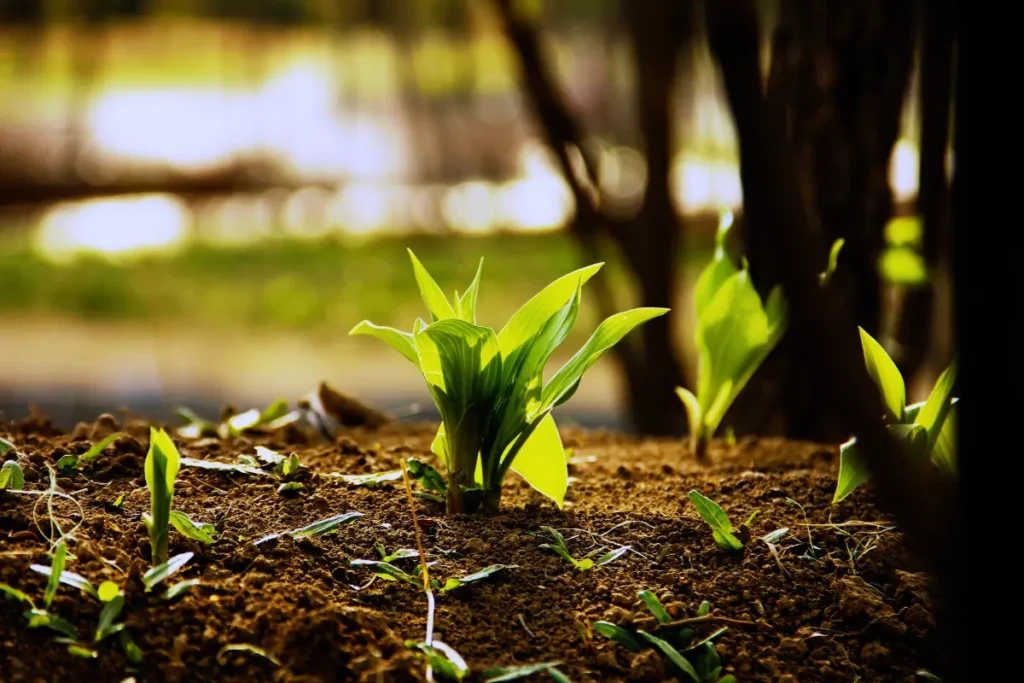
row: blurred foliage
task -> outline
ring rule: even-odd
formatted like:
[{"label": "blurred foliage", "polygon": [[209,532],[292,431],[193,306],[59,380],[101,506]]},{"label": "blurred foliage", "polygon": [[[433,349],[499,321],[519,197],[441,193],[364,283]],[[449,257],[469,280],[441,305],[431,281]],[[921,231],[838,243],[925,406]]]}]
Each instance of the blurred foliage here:
[{"label": "blurred foliage", "polygon": [[[344,334],[358,320],[369,318],[381,324],[407,328],[415,318],[427,316],[408,266],[407,246],[413,248],[446,290],[472,279],[478,259],[482,256],[488,283],[480,293],[480,323],[499,325],[545,284],[580,265],[578,250],[569,234],[525,236],[504,235],[474,238],[430,237],[383,238],[360,243],[274,239],[246,247],[227,247],[193,244],[172,255],[153,256],[120,263],[98,256],[81,257],[69,264],[54,264],[23,243],[0,244],[0,314],[67,316],[96,321],[168,321],[198,327],[291,331],[326,337]],[[610,263],[601,274],[625,299],[630,277],[621,265]],[[708,244],[686,251],[686,263],[706,261]],[[584,297],[582,315],[596,320],[592,297]]]},{"label": "blurred foliage", "polygon": [[913,287],[922,285],[928,281],[928,270],[920,249],[923,232],[922,222],[918,216],[904,216],[891,219],[886,225],[884,233],[887,246],[879,259],[879,268],[884,279],[892,284]]}]

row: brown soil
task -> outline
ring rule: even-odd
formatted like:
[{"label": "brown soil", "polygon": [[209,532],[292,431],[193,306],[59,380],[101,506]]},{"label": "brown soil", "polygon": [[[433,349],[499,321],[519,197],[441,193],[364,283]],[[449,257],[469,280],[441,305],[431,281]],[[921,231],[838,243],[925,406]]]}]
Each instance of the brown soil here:
[{"label": "brown soil", "polygon": [[[927,577],[916,570],[897,531],[852,523],[888,521],[875,506],[870,485],[832,507],[838,448],[766,439],[711,446],[712,467],[703,470],[679,441],[637,441],[615,434],[566,430],[562,438],[573,451],[568,505],[560,512],[510,473],[500,515],[444,517],[442,506],[417,498],[417,512],[429,532],[423,542],[436,561],[430,574],[442,581],[500,562],[520,567],[437,597],[435,636],[458,650],[476,673],[492,666],[557,661],[572,681],[665,680],[673,675],[649,652],[635,654],[596,634],[587,639],[577,627],[602,619],[619,622],[650,617],[636,597],[645,588],[658,594],[674,617],[692,616],[704,599],[718,616],[754,623],[732,627],[716,641],[726,669],[741,681],[904,681],[933,664],[933,617]],[[331,445],[297,430],[272,438],[178,442],[184,456],[234,462],[258,443],[285,452],[296,451],[310,471],[298,496],[283,497],[272,479],[182,467],[173,505],[194,519],[215,524],[221,537],[208,547],[171,532],[171,554],[192,550],[196,556],[177,577],[203,580],[175,603],[142,593],[129,577],[149,567],[149,542],[141,515],[150,505],[142,471],[149,433],[144,423],[132,423],[124,436],[80,473],[57,483],[81,505],[84,517],[65,499],[54,498],[54,511],[67,528],[80,520],[69,549],[78,557],[67,565],[96,585],[109,578],[126,586],[125,620],[145,659],[132,668],[113,638],[99,644],[97,659],[75,658],[46,629],[28,629],[16,601],[0,599],[0,681],[19,681],[239,681],[424,680],[424,667],[403,643],[424,638],[427,604],[423,592],[405,583],[377,581],[362,591],[371,573],[348,565],[353,558],[378,559],[374,544],[391,549],[416,547],[408,501],[400,481],[371,488],[349,485],[328,473],[364,473],[396,469],[401,458],[429,456],[432,425],[391,425],[375,431],[353,428]],[[48,564],[47,545],[32,515],[38,496],[0,493],[0,579],[41,602],[46,578],[28,569],[32,562]],[[86,429],[66,437],[39,418],[0,426],[0,434],[16,445],[30,491],[47,488],[47,463],[88,448]],[[578,572],[542,544],[541,525],[595,532],[637,550],[592,571]],[[736,525],[757,509],[752,540],[739,557],[719,549],[686,496],[694,488],[719,502]],[[99,615],[99,603],[75,589],[62,585],[51,609],[91,635]],[[286,537],[256,547],[251,541],[349,510],[366,514],[328,535],[296,541]],[[280,660],[280,667],[248,652],[231,652],[217,661],[223,645],[256,644]],[[577,558],[596,547],[592,535],[564,531]],[[774,556],[760,537],[781,527],[789,527]],[[39,526],[47,532],[45,504],[40,505]],[[109,506],[121,493],[126,495],[121,510]]]}]

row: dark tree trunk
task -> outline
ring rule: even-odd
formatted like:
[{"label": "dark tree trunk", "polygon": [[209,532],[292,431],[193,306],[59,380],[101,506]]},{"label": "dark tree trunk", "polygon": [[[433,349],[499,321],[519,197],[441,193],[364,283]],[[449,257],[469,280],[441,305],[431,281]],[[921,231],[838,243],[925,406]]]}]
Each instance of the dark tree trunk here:
[{"label": "dark tree trunk", "polygon": [[[953,42],[952,7],[948,0],[939,0],[935,2],[922,2],[922,19],[920,85],[921,125],[919,187],[917,208],[923,224],[923,256],[930,273],[948,268],[950,217],[950,200],[945,161],[949,135],[952,90]],[[933,276],[927,284],[907,291],[898,335],[900,350],[897,362],[908,384],[922,368],[928,357],[932,336],[937,282]]]},{"label": "dark tree trunk", "polygon": [[[888,181],[889,160],[899,132],[901,113],[912,68],[915,18],[913,0],[860,0],[842,3],[781,0],[766,95],[783,114],[787,140],[810,219],[828,248],[836,238],[846,239],[831,286],[842,294],[857,324],[876,337],[880,323],[881,291],[877,265],[883,246],[883,229],[892,212],[892,199]],[[792,438],[827,441],[847,438],[837,426],[825,420],[804,361],[808,351],[787,335],[738,400],[728,419],[736,420],[737,432],[776,430]],[[763,297],[782,280],[781,263],[770,261],[774,226],[759,224],[755,212],[746,211],[744,234],[753,281]],[[822,271],[826,263],[827,252],[820,254]]]}]

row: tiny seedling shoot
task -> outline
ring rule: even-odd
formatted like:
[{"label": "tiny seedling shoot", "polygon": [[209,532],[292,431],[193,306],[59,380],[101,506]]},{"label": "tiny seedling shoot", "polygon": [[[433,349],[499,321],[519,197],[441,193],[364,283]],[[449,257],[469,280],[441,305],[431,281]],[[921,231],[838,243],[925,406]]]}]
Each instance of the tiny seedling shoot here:
[{"label": "tiny seedling shoot", "polygon": [[712,529],[715,542],[723,549],[735,552],[741,551],[750,538],[749,526],[759,511],[752,513],[739,529],[734,529],[728,517],[718,504],[695,490],[689,491],[689,497],[701,517]]},{"label": "tiny seedling shoot", "polygon": [[447,471],[446,504],[448,514],[471,511],[467,491],[490,512],[499,509],[502,480],[511,468],[541,493],[562,507],[568,479],[564,450],[551,411],[574,395],[585,371],[635,327],[668,311],[664,308],[638,308],[611,316],[602,323],[586,344],[545,384],[542,375],[547,360],[572,329],[579,311],[583,284],[601,268],[600,263],[577,270],[554,281],[520,308],[499,332],[475,323],[482,262],[466,292],[450,301],[410,249],[410,253],[416,280],[432,321],[416,320],[410,333],[363,321],[349,332],[353,335],[372,335],[390,344],[422,372],[443,420],[432,447]]},{"label": "tiny seedling shoot", "polygon": [[787,321],[786,304],[780,287],[774,287],[764,305],[751,280],[746,259],[738,269],[726,249],[726,239],[732,224],[731,214],[723,214],[716,237],[714,256],[700,276],[695,287],[694,302],[697,317],[694,336],[698,353],[697,394],[678,386],[675,391],[687,409],[691,446],[698,460],[705,461],[708,443],[714,435],[730,406],[754,373],[783,336]]},{"label": "tiny seedling shoot", "polygon": [[145,477],[151,500],[151,515],[148,523],[152,553],[152,564],[156,566],[167,563],[170,520],[174,486],[180,463],[180,456],[173,442],[164,430],[150,429],[150,445],[145,461]]},{"label": "tiny seedling shoot", "polygon": [[[885,419],[890,432],[910,443],[912,447],[931,459],[934,465],[949,475],[956,474],[956,444],[955,425],[958,398],[952,396],[956,378],[957,365],[955,359],[939,377],[926,401],[906,406],[906,392],[903,377],[882,346],[863,329],[858,328],[868,374],[877,386],[885,407]],[[868,471],[858,456],[856,439],[852,438],[841,446],[839,475],[833,503],[841,501],[868,479]]]}]

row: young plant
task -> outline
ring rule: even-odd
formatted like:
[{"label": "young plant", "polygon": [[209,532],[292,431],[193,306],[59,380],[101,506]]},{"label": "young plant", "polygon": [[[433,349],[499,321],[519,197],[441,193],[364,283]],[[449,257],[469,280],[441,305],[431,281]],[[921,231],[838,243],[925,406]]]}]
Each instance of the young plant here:
[{"label": "young plant", "polygon": [[713,641],[727,631],[728,627],[720,627],[701,637],[695,629],[712,621],[710,606],[706,601],[701,604],[695,617],[674,622],[654,593],[641,590],[638,595],[656,621],[656,626],[650,632],[631,626],[621,626],[605,621],[598,621],[593,624],[593,630],[634,652],[652,649],[659,653],[674,669],[686,675],[684,680],[696,683],[735,683],[736,679],[730,675],[721,678],[722,663]]},{"label": "young plant", "polygon": [[351,335],[372,335],[390,344],[422,372],[443,420],[431,448],[447,469],[446,503],[449,514],[468,511],[463,499],[466,489],[480,489],[483,509],[493,511],[499,508],[502,481],[510,468],[519,473],[530,485],[562,507],[568,482],[564,449],[550,410],[568,400],[577,390],[584,372],[635,327],[668,311],[664,308],[640,308],[613,315],[602,323],[587,343],[545,385],[543,369],[551,354],[567,336],[578,315],[583,284],[604,264],[596,264],[573,272],[553,282],[519,309],[499,332],[475,324],[482,262],[466,292],[450,301],[410,249],[415,278],[430,314],[430,324],[418,319],[409,333],[363,321],[351,330]]},{"label": "young plant", "polygon": [[254,408],[232,416],[219,424],[206,420],[187,407],[179,407],[176,412],[187,424],[176,431],[181,438],[195,439],[206,436],[226,439],[233,436],[238,436],[248,431],[256,431],[273,432],[299,420],[302,413],[297,410],[289,411],[286,399],[278,399],[262,411]]},{"label": "young plant", "polygon": [[712,529],[715,542],[723,549],[736,552],[742,550],[745,544],[750,538],[749,526],[759,511],[754,511],[742,525],[739,529],[734,529],[726,514],[718,504],[695,490],[689,491],[689,497],[701,517]]},{"label": "young plant", "polygon": [[148,524],[151,544],[153,565],[157,566],[167,562],[170,520],[175,480],[179,469],[180,457],[176,447],[164,430],[150,429],[150,446],[145,461],[145,480],[150,491],[151,503],[151,519]]},{"label": "young plant", "polygon": [[602,554],[595,560],[590,557],[604,548],[593,551],[582,559],[578,560],[571,554],[564,537],[560,532],[549,526],[541,526],[540,529],[552,537],[553,543],[542,543],[540,547],[552,550],[580,571],[586,571],[596,567],[602,566],[620,557],[630,550],[631,546],[621,546]]},{"label": "young plant", "polygon": [[737,268],[726,249],[726,239],[732,221],[723,219],[718,228],[713,259],[704,269],[695,286],[694,303],[697,317],[694,336],[698,354],[697,395],[682,387],[675,390],[687,410],[691,446],[698,460],[705,461],[708,443],[714,435],[728,409],[754,373],[783,336],[787,322],[787,307],[780,287],[774,287],[764,305],[751,281],[746,260]]},{"label": "young plant", "polygon": [[24,474],[19,464],[15,460],[10,460],[3,463],[2,467],[0,467],[0,490],[7,489],[14,491],[22,490],[24,485]]},{"label": "young plant", "polygon": [[[939,377],[926,401],[907,406],[905,384],[896,366],[880,344],[865,331],[858,327],[865,361],[868,373],[878,388],[886,411],[884,419],[890,432],[908,442],[942,470],[951,475],[956,473],[956,446],[955,427],[958,398],[952,396],[956,378],[957,365],[955,359]],[[840,447],[840,468],[833,503],[843,500],[868,479],[868,471],[858,456],[856,439],[852,438]]]}]

